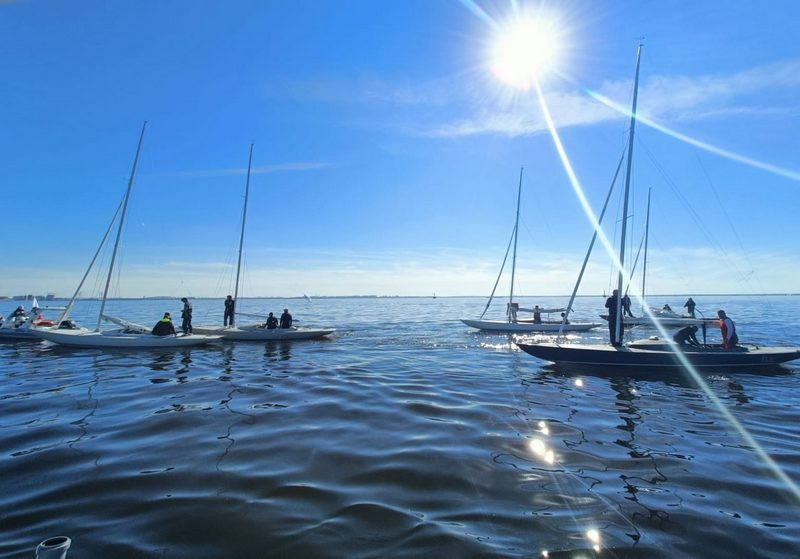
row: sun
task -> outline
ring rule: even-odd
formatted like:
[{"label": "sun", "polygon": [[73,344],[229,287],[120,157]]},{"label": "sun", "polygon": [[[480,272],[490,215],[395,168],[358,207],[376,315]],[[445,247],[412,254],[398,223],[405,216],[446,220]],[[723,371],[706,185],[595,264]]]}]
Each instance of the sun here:
[{"label": "sun", "polygon": [[517,19],[500,29],[496,35],[492,50],[491,63],[491,70],[498,78],[507,84],[517,88],[528,89],[545,74],[557,66],[562,48],[562,35],[554,21],[541,18],[527,17]]}]

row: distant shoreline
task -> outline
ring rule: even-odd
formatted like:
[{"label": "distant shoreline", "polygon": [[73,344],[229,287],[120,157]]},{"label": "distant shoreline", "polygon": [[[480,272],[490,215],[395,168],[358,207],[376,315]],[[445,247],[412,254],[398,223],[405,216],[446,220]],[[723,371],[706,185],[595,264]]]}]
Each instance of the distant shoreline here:
[{"label": "distant shoreline", "polygon": [[[301,296],[266,296],[240,296],[239,299],[245,300],[268,299],[284,299],[293,300],[312,299],[411,299],[466,298],[486,298],[486,295],[438,295],[434,297],[429,295],[314,295],[309,297]],[[800,293],[767,293],[747,294],[714,293],[710,294],[692,294],[691,297],[784,297],[799,296]],[[108,298],[108,300],[130,301],[137,300],[180,300],[182,296],[168,296],[123,297]],[[569,295],[519,295],[517,299],[554,298],[569,298]],[[686,297],[686,294],[649,294],[647,299],[668,298],[679,298]],[[39,296],[35,296],[42,304],[54,301],[67,301],[69,297],[57,297],[49,299]],[[0,301],[23,301],[32,299],[32,297],[26,298],[16,297],[0,297]],[[188,296],[193,300],[211,300],[224,299],[224,296],[209,297],[205,296],[196,297]],[[593,295],[577,295],[576,298],[608,297],[604,294],[595,294]],[[79,298],[86,301],[99,301],[99,297]]]}]

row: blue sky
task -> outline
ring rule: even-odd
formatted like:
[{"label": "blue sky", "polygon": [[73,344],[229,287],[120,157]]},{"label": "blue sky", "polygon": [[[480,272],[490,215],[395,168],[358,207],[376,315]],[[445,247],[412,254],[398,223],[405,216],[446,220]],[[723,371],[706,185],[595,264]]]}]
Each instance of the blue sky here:
[{"label": "blue sky", "polygon": [[[797,2],[702,1],[529,2],[500,0],[306,1],[36,1],[0,2],[1,69],[4,77],[0,115],[0,185],[5,222],[0,235],[4,266],[0,295],[53,292],[68,296],[77,284],[123,194],[142,122],[149,122],[122,243],[121,266],[113,293],[122,296],[166,295],[219,296],[231,292],[249,143],[255,144],[243,295],[270,296],[373,294],[402,295],[482,295],[490,292],[512,229],[519,167],[524,166],[517,289],[530,294],[554,295],[570,292],[592,232],[569,183],[533,92],[513,90],[499,82],[489,69],[495,23],[532,10],[554,15],[568,44],[557,72],[543,81],[543,92],[570,159],[592,205],[599,209],[626,141],[627,118],[587,94],[595,91],[626,107],[630,103],[637,42],[644,37],[639,112],[665,128],[751,161],[722,156],[639,123],[634,158],[631,244],[640,243],[648,187],[653,187],[647,291],[685,294],[797,292],[800,191],[800,50],[796,29],[800,8]],[[608,292],[612,278],[609,258],[597,248],[580,293]],[[615,196],[606,227],[609,237],[618,233],[619,203]]]}]

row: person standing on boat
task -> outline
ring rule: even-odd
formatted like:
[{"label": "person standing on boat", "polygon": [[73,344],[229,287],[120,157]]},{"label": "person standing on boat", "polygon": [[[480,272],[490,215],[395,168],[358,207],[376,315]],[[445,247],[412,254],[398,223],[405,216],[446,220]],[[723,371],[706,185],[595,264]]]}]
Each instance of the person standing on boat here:
[{"label": "person standing on boat", "polygon": [[229,325],[232,327],[234,326],[235,306],[235,300],[228,294],[224,302],[224,327]]},{"label": "person standing on boat", "polygon": [[696,339],[696,333],[699,328],[695,325],[690,325],[681,329],[673,336],[673,340],[680,345],[684,345],[701,346],[700,342]]},{"label": "person standing on boat", "polygon": [[606,299],[605,306],[608,310],[609,333],[611,345],[616,347],[622,344],[616,339],[618,299],[618,290],[614,289],[611,296]]},{"label": "person standing on boat", "polygon": [[291,328],[293,319],[291,315],[286,307],[280,317],[280,328],[285,329]]},{"label": "person standing on boat", "polygon": [[192,333],[192,306],[186,297],[180,299],[184,304],[181,315],[182,320],[182,324],[181,328],[185,336]]},{"label": "person standing on boat", "polygon": [[695,316],[695,309],[696,305],[692,298],[690,297],[689,297],[683,307],[687,308],[687,312],[690,316],[694,318]]},{"label": "person standing on boat", "polygon": [[725,310],[719,310],[718,313],[720,327],[723,339],[723,346],[727,349],[733,349],[738,343],[738,337],[734,323],[726,314]]},{"label": "person standing on boat", "polygon": [[538,305],[535,305],[534,309],[533,310],[533,323],[536,324],[540,324],[541,322],[541,311]]},{"label": "person standing on boat", "polygon": [[278,326],[278,319],[274,316],[272,312],[269,312],[265,325],[266,329],[276,329]]},{"label": "person standing on boat", "polygon": [[630,298],[627,293],[623,297],[621,301],[622,305],[622,310],[623,310],[622,314],[623,318],[626,315],[632,318],[636,318],[632,314],[630,308],[631,302]]},{"label": "person standing on boat", "polygon": [[157,322],[151,331],[152,335],[159,336],[176,335],[176,331],[172,322],[170,313],[166,312],[161,320]]}]

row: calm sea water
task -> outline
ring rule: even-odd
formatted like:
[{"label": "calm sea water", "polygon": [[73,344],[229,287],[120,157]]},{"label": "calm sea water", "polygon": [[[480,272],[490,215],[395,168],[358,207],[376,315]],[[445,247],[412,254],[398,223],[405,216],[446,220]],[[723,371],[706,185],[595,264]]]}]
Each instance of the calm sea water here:
[{"label": "calm sea water", "polygon": [[[800,546],[800,494],[776,474],[693,381],[681,375],[604,376],[558,370],[515,349],[509,336],[476,333],[456,320],[462,316],[477,317],[485,302],[479,298],[256,300],[243,302],[240,310],[280,312],[285,305],[302,324],[337,327],[332,339],[278,344],[250,343],[224,344],[188,350],[124,352],[64,349],[44,342],[0,343],[0,557],[31,557],[39,540],[65,534],[74,540],[68,556],[82,559],[120,557],[542,557],[589,557],[596,544],[602,557],[797,557]],[[768,374],[704,374],[709,388],[791,480],[800,484],[800,361]],[[707,316],[723,307],[736,322],[741,341],[799,346],[800,297],[694,297]],[[180,311],[179,301],[113,301],[109,312],[150,325],[166,310]],[[195,324],[222,318],[222,301],[195,301]],[[578,299],[576,319],[595,317],[603,307],[600,297]],[[83,302],[75,316],[88,325],[96,303]],[[680,308],[686,297],[653,299]],[[604,328],[584,335],[585,340],[604,340]],[[561,305],[564,299],[537,298],[538,304]],[[14,305],[8,301],[0,310],[5,315]]]}]

